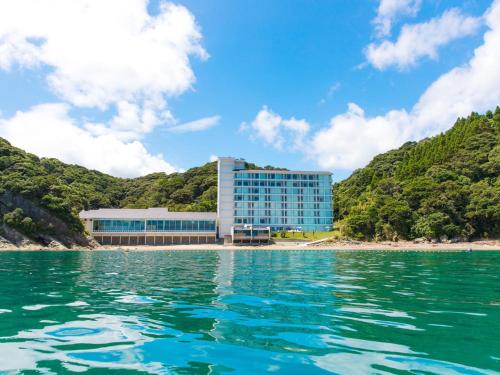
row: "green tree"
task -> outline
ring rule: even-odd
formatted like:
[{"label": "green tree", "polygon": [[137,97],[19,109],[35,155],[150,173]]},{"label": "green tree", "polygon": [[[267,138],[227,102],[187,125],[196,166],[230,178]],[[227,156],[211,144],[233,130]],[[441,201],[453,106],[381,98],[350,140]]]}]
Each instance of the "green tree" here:
[{"label": "green tree", "polygon": [[20,208],[16,208],[9,212],[8,212],[3,215],[3,222],[7,225],[18,230],[24,234],[30,236],[34,234],[38,230],[37,226],[34,222],[31,217],[25,216],[23,210]]},{"label": "green tree", "polygon": [[417,236],[437,238],[441,235],[460,236],[465,238],[500,237],[498,200],[500,195],[498,188],[500,167],[500,108],[496,107],[495,111],[482,115],[473,112],[469,117],[458,119],[452,128],[445,133],[417,142],[408,143],[399,148],[377,156],[364,168],[357,170],[347,179],[333,186],[334,212],[339,225],[350,236],[361,238],[389,239],[395,236],[411,239]]},{"label": "green tree", "polygon": [[436,212],[425,216],[420,217],[416,222],[412,229],[416,237],[423,237],[429,239],[438,239],[442,235],[446,234],[446,226],[450,224],[450,218],[445,214],[440,212]]}]

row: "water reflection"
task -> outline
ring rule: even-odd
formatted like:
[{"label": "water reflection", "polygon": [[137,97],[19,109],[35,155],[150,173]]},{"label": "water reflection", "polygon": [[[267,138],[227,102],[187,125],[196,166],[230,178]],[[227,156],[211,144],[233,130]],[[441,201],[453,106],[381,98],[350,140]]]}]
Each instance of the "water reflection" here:
[{"label": "water reflection", "polygon": [[34,371],[60,373],[100,369],[154,373],[191,373],[208,374],[229,372],[253,374],[268,371],[288,374],[321,373],[393,373],[402,371],[440,373],[486,373],[500,370],[500,348],[493,332],[500,332],[500,290],[491,286],[499,285],[500,257],[495,253],[462,254],[416,253],[349,253],[326,251],[214,251],[117,252],[50,252],[0,253],[0,371]]}]

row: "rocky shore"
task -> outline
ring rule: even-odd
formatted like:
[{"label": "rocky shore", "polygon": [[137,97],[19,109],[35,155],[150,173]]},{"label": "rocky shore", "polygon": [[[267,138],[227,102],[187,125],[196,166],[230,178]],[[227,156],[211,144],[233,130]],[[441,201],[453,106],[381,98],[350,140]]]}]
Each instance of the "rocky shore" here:
[{"label": "rocky shore", "polygon": [[500,250],[500,240],[484,240],[468,242],[444,243],[418,243],[406,241],[390,242],[391,241],[377,242],[369,242],[349,240],[327,241],[318,241],[315,243],[310,243],[299,241],[277,241],[273,244],[256,246],[241,246],[216,244],[153,246],[102,246],[92,241],[88,247],[74,246],[68,248],[55,240],[44,247],[39,244],[26,242],[15,245],[0,238],[0,250],[90,250],[94,251],[111,250],[136,251],[155,250],[272,250],[349,250],[353,251],[357,250],[394,251],[435,251]]},{"label": "rocky shore", "polygon": [[84,238],[79,238],[76,240],[73,238],[68,236],[63,238],[55,238],[48,235],[39,235],[37,241],[32,240],[21,233],[13,229],[12,229],[5,226],[1,227],[3,235],[7,233],[8,237],[0,235],[0,250],[57,250],[80,249],[94,249],[101,246],[90,237]]}]

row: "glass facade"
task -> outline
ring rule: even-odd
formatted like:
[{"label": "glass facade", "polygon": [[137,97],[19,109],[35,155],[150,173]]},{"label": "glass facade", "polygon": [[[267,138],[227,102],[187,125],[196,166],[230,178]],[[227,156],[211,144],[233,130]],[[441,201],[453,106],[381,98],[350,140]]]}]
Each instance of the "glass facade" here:
[{"label": "glass facade", "polygon": [[253,238],[261,236],[265,237],[270,235],[269,230],[270,229],[257,228],[255,227],[250,229],[242,227],[235,227],[233,231],[234,237],[243,238]]},{"label": "glass facade", "polygon": [[215,232],[215,228],[216,224],[214,220],[147,220],[99,219],[95,219],[93,222],[93,231],[96,232]]},{"label": "glass facade", "polygon": [[255,171],[241,170],[234,172],[234,224],[249,224],[270,226],[273,231],[293,229],[301,229],[305,231],[324,231],[331,230],[333,221],[332,205],[331,174],[298,173],[274,171]]}]

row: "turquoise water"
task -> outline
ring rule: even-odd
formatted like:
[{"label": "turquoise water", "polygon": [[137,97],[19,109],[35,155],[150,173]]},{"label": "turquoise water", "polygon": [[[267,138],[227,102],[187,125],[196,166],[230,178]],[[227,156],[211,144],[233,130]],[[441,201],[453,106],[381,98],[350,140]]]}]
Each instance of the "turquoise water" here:
[{"label": "turquoise water", "polygon": [[266,372],[282,374],[432,373],[469,374],[498,373],[500,369],[500,252],[445,253],[431,252],[241,251],[68,252],[0,252],[0,372],[47,373],[103,373],[256,374]]}]

